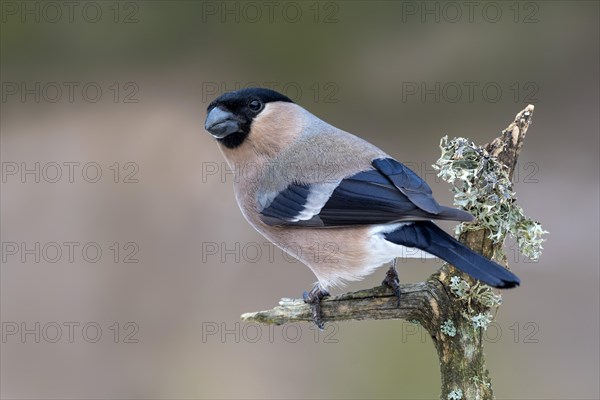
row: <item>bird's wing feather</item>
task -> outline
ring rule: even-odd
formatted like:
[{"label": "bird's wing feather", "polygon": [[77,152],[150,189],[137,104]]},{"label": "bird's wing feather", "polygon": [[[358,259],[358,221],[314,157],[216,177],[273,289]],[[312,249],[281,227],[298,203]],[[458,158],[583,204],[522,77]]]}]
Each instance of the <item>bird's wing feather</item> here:
[{"label": "bird's wing feather", "polygon": [[273,200],[260,211],[263,222],[273,226],[336,227],[352,225],[361,225],[380,224],[401,221],[412,221],[436,219],[471,220],[470,214],[456,209],[440,206],[433,198],[429,186],[413,172],[398,161],[389,158],[373,160],[373,169],[363,171],[338,181],[314,184],[291,184],[285,189],[273,196]]},{"label": "bird's wing feather", "polygon": [[401,163],[391,158],[376,159],[372,163],[373,167],[383,175],[401,192],[415,205],[419,208],[432,214],[438,214],[441,210],[440,206],[432,195],[432,191],[428,184],[410,169]]}]

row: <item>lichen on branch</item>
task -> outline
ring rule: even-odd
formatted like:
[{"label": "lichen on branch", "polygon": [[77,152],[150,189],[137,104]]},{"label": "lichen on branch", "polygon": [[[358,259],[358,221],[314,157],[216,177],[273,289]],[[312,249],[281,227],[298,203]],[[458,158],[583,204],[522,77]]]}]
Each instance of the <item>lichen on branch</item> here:
[{"label": "lichen on branch", "polygon": [[[485,228],[490,232],[489,238],[496,244],[502,244],[509,234],[516,238],[521,253],[532,260],[536,260],[541,256],[542,244],[545,240],[543,236],[548,233],[542,227],[540,223],[526,216],[523,210],[516,202],[516,195],[509,174],[509,168],[488,153],[484,147],[475,145],[472,141],[460,137],[449,140],[446,135],[440,142],[441,156],[433,166],[438,172],[438,176],[453,185],[452,190],[454,194],[454,204],[463,208],[477,217],[477,221],[459,224],[456,228],[456,235],[466,231],[473,231]],[[498,253],[494,255],[496,259],[502,259],[504,255],[501,245]]]}]

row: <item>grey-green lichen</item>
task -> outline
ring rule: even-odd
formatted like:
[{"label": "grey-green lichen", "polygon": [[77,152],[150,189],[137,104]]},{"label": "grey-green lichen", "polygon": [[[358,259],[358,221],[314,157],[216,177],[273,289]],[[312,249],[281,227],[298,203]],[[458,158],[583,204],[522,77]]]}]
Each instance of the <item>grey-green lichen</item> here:
[{"label": "grey-green lichen", "polygon": [[463,396],[463,393],[461,389],[457,389],[452,391],[447,395],[447,399],[450,400],[461,400]]},{"label": "grey-green lichen", "polygon": [[448,336],[453,337],[456,335],[456,329],[452,320],[448,319],[441,326],[441,332]]},{"label": "grey-green lichen", "polygon": [[461,300],[465,300],[471,310],[471,303],[475,301],[488,308],[497,307],[502,304],[502,295],[494,293],[491,287],[480,282],[479,281],[472,286],[465,280],[458,276],[455,275],[450,277],[450,281],[449,286],[450,290],[455,296]]},{"label": "grey-green lichen", "polygon": [[471,379],[474,384],[478,385],[483,386],[486,388],[490,388],[491,386],[491,384],[488,379],[477,376],[473,376]]},{"label": "grey-green lichen", "polygon": [[491,287],[478,281],[471,289],[471,298],[488,308],[499,307],[502,303],[502,295],[494,293]]},{"label": "grey-green lichen", "polygon": [[451,291],[454,295],[460,299],[464,299],[467,295],[470,289],[469,283],[462,279],[458,276],[453,276],[450,278],[450,282],[449,286]]},{"label": "grey-green lichen", "polygon": [[488,325],[490,324],[492,320],[492,316],[488,313],[480,313],[470,318],[472,322],[474,328],[482,328],[486,330]]},{"label": "grey-green lichen", "polygon": [[[525,216],[522,208],[516,204],[516,197],[512,189],[512,183],[509,178],[507,167],[488,154],[485,149],[464,138],[455,138],[451,140],[446,136],[441,139],[440,146],[442,154],[433,167],[438,170],[438,176],[448,182],[453,184],[454,204],[463,208],[476,216],[477,221],[469,223],[463,223],[457,226],[457,234],[470,230],[477,230],[486,227],[490,232],[490,238],[495,243],[503,243],[509,233],[516,238],[521,253],[533,260],[537,260],[541,254],[543,237],[548,232],[543,229],[539,223]],[[495,254],[496,259],[501,259],[504,255],[502,249],[500,254]]]}]

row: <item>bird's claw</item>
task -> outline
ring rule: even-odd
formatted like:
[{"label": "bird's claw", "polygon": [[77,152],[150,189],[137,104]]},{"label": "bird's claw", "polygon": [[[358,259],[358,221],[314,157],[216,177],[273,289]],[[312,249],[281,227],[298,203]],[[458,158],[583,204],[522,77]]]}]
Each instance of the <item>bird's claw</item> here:
[{"label": "bird's claw", "polygon": [[395,267],[395,259],[393,263],[388,270],[382,284],[383,285],[390,287],[397,298],[397,307],[400,308],[400,300],[401,296],[399,279],[397,271]]},{"label": "bird's claw", "polygon": [[309,292],[304,291],[303,296],[304,302],[310,306],[314,323],[315,323],[320,330],[323,330],[325,325],[322,319],[321,312],[320,300],[325,297],[329,296],[328,292],[320,288],[318,284]]}]

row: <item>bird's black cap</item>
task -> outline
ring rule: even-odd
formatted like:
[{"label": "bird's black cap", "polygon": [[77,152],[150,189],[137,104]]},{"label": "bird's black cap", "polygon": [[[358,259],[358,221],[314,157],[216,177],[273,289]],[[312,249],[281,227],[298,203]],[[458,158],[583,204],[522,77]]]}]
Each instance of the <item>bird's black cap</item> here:
[{"label": "bird's black cap", "polygon": [[224,93],[209,104],[207,111],[209,111],[217,105],[231,105],[247,103],[250,99],[256,98],[260,100],[264,103],[279,101],[288,102],[294,102],[286,96],[273,90],[265,88],[245,88],[238,90]]},{"label": "bird's black cap", "polygon": [[207,109],[207,117],[205,123],[205,129],[213,135],[220,143],[229,148],[234,148],[242,144],[250,132],[250,128],[253,120],[264,108],[265,104],[272,102],[287,102],[294,103],[291,99],[273,90],[264,88],[247,88],[239,90],[225,93],[210,103]]}]

